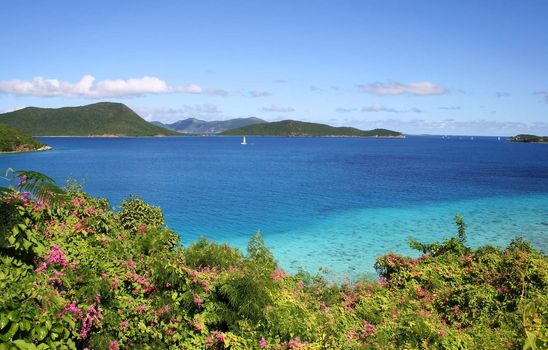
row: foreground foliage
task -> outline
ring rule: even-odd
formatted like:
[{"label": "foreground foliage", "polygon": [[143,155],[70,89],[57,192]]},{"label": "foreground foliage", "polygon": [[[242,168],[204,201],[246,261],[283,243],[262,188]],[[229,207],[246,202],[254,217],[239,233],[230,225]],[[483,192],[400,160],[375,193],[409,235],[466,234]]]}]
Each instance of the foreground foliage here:
[{"label": "foreground foliage", "polygon": [[[258,235],[251,238],[246,255],[229,246],[201,240],[188,247],[180,246],[178,235],[166,228],[161,210],[133,197],[123,201],[120,212],[113,211],[107,200],[91,197],[75,186],[69,187],[58,201],[40,201],[13,184],[0,198],[0,349],[361,349],[539,349],[548,347],[547,257],[521,239],[516,239],[504,250],[489,246],[473,249],[465,246],[465,224],[457,217],[458,235],[439,243],[427,244],[412,241],[411,245],[424,253],[416,259],[390,253],[377,259],[378,281],[339,285],[329,283],[321,277],[306,274],[288,275],[278,265]],[[18,172],[24,189],[29,178]]]}]

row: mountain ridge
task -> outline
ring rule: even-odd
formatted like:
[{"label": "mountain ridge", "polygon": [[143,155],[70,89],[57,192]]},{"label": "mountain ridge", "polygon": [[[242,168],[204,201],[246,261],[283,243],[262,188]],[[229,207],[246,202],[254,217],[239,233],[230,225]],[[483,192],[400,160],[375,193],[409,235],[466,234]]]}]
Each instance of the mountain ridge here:
[{"label": "mountain ridge", "polygon": [[293,120],[284,120],[282,121],[250,125],[245,127],[228,130],[219,135],[224,135],[243,136],[247,135],[252,136],[328,136],[351,137],[405,137],[401,132],[384,129],[375,129],[366,131],[351,127],[335,127],[325,124],[305,122]]},{"label": "mountain ridge", "polygon": [[105,102],[100,102],[83,106],[54,108],[27,107],[16,111],[0,114],[0,122],[13,127],[33,136],[152,136],[162,136],[175,135],[179,133],[149,123],[142,118],[126,105],[121,103]]},{"label": "mountain ridge", "polygon": [[168,124],[156,121],[150,122],[153,124],[159,126],[182,133],[189,134],[217,134],[232,129],[238,128],[249,125],[267,122],[257,117],[250,117],[248,118],[236,118],[225,120],[207,121],[195,118],[189,118],[181,120]]}]

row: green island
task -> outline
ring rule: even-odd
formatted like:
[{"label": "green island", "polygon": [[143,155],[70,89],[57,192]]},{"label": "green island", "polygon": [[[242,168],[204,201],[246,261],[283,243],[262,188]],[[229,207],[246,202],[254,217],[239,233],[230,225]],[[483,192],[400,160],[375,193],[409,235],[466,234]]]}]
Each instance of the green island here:
[{"label": "green island", "polygon": [[548,136],[539,136],[527,134],[520,134],[509,138],[510,141],[513,142],[534,143],[548,143]]},{"label": "green island", "polygon": [[46,108],[29,107],[8,113],[0,114],[0,122],[11,126],[33,136],[157,136],[178,135],[178,133],[149,123],[143,119],[127,106],[120,103],[102,102],[78,107]]},{"label": "green island", "polygon": [[402,133],[385,129],[377,129],[365,131],[356,128],[348,127],[334,127],[324,124],[306,122],[291,120],[283,120],[285,121],[256,124],[230,130],[220,133],[220,135],[255,136],[329,136],[352,137],[403,137]]},{"label": "green island", "polygon": [[50,148],[40,141],[14,128],[4,124],[0,124],[0,153],[8,153],[27,152],[31,151],[46,150]]},{"label": "green island", "polygon": [[377,280],[365,279],[350,283],[332,283],[320,275],[306,273],[288,274],[278,264],[258,234],[252,237],[245,253],[227,245],[202,240],[183,247],[177,234],[166,227],[162,211],[132,196],[115,211],[106,199],[91,197],[74,183],[60,190],[48,176],[29,171],[8,173],[4,178],[5,185],[0,194],[0,349],[402,349],[547,349],[548,342],[548,256],[518,237],[505,248],[485,246],[474,249],[466,245],[465,223],[456,215],[457,234],[440,242],[425,244],[410,239],[410,245],[423,254],[415,258],[388,253],[376,260]]}]

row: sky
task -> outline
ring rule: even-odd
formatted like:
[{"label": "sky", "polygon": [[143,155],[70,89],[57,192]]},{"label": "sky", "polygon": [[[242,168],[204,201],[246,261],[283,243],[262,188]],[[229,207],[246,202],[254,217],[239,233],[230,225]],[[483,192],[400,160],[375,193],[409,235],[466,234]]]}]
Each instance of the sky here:
[{"label": "sky", "polygon": [[30,106],[57,108],[109,101],[125,103],[145,119],[169,123],[190,117],[206,120],[222,120],[240,117],[258,117],[268,121],[291,119],[368,129],[383,127],[411,134],[466,135],[511,135],[519,133],[548,134],[548,1],[444,1],[349,1],[295,0],[227,1],[12,1],[0,0],[0,113]]}]

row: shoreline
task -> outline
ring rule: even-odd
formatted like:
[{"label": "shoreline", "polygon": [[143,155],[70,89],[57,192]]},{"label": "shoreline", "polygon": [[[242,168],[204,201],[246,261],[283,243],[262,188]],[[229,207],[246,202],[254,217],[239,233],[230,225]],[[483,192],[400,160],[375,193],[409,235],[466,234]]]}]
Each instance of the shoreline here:
[{"label": "shoreline", "polygon": [[50,146],[46,145],[36,149],[30,150],[12,151],[0,151],[0,154],[14,154],[23,153],[38,152],[42,152],[52,150],[54,149]]}]

